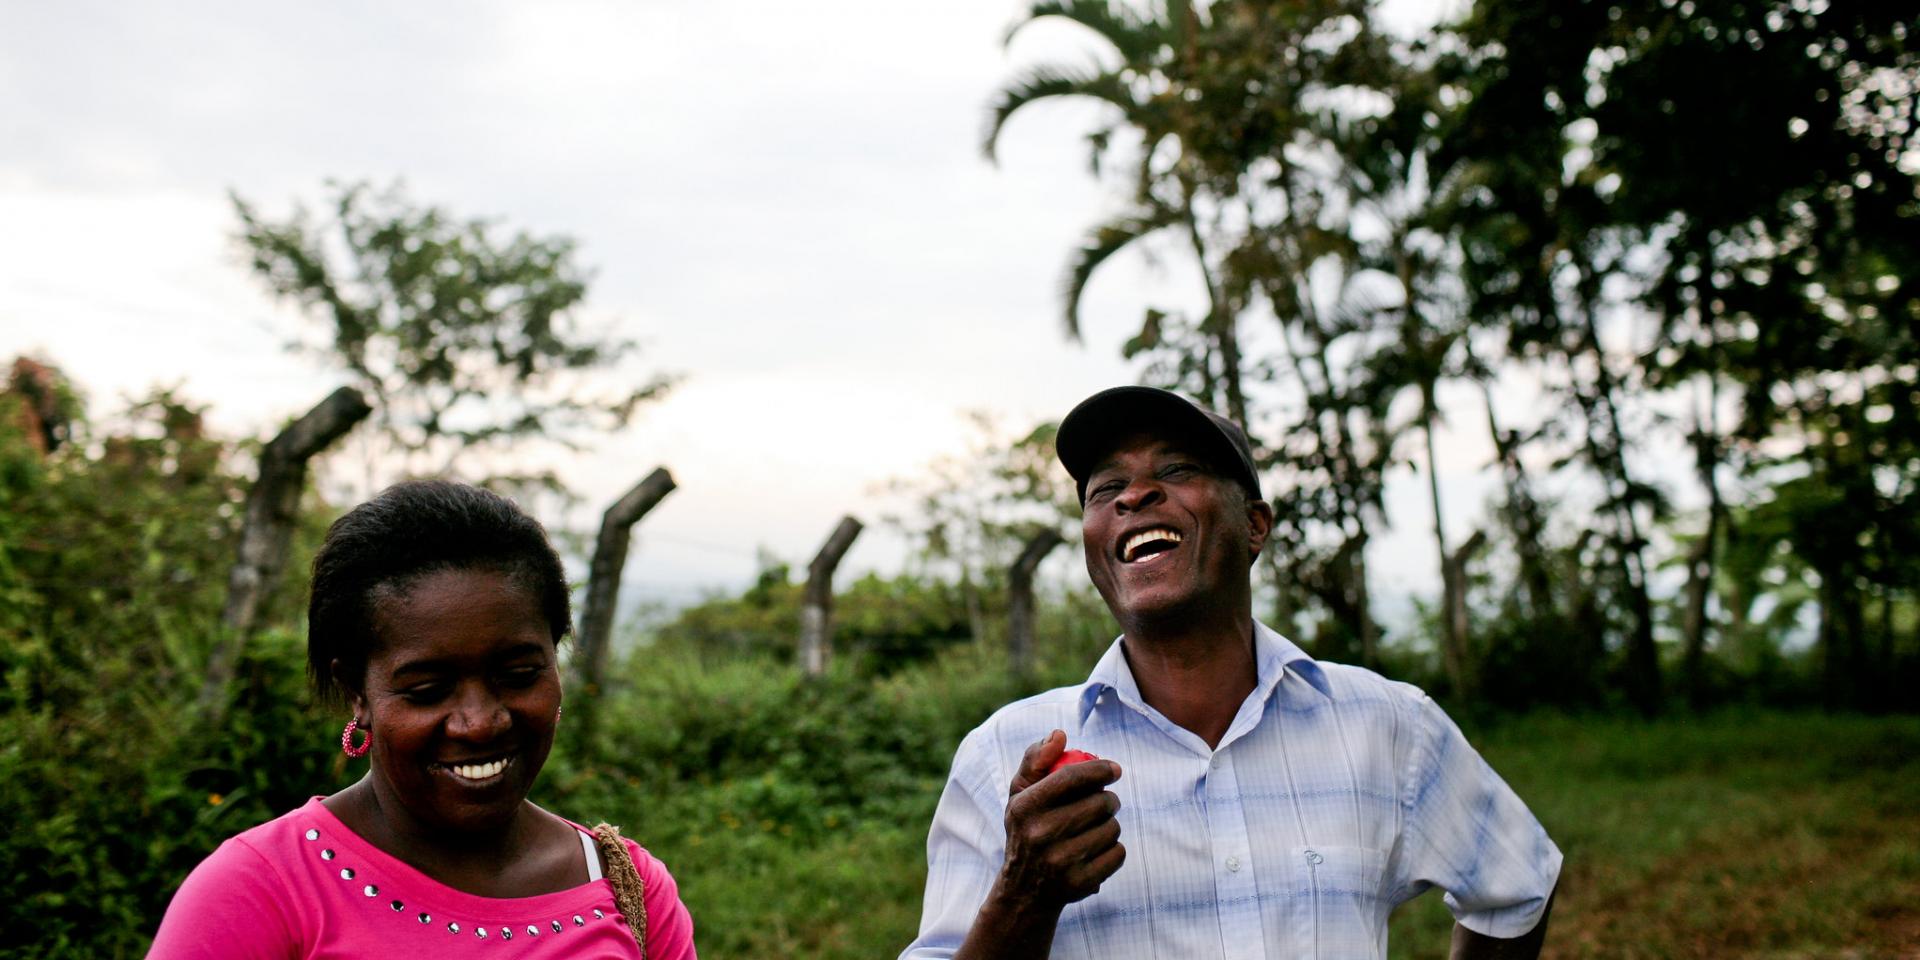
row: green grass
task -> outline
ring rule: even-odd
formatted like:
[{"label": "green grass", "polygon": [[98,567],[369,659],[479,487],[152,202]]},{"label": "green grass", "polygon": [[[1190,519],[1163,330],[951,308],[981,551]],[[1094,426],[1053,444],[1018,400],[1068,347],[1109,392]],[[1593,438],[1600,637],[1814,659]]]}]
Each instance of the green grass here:
[{"label": "green grass", "polygon": [[[1644,722],[1626,718],[1526,717],[1470,730],[1469,735],[1540,817],[1568,857],[1548,942],[1550,957],[1688,958],[1869,958],[1920,955],[1920,720],[1753,713]],[[712,829],[661,832],[649,845],[672,866],[697,921],[703,957],[715,958],[817,957],[830,960],[892,956],[911,938],[919,913],[926,825],[935,799],[936,783],[918,803],[894,804],[889,820],[836,825],[810,842],[797,842],[774,824],[714,821]],[[1450,919],[1435,892],[1396,913],[1391,946],[1396,958],[1445,957]],[[706,800],[697,789],[671,799],[671,810],[696,817]]]},{"label": "green grass", "polygon": [[[1900,957],[1920,955],[1920,873],[1913,868],[1920,824],[1920,720],[1754,713],[1657,721],[1549,717],[1509,720],[1475,738],[1487,758],[1528,802],[1568,858],[1551,927],[1548,956],[1569,958]],[[1445,957],[1448,917],[1436,894],[1404,907],[1393,926],[1394,957]]]}]

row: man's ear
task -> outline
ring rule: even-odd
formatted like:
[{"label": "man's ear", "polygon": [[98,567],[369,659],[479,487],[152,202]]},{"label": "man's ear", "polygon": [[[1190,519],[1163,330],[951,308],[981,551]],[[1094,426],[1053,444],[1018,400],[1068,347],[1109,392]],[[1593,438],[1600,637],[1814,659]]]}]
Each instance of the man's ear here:
[{"label": "man's ear", "polygon": [[335,658],[330,661],[329,672],[335,685],[344,695],[355,719],[364,719],[361,729],[369,729],[371,720],[363,690],[364,676],[347,677],[339,659]]},{"label": "man's ear", "polygon": [[1263,500],[1250,500],[1247,505],[1250,533],[1249,547],[1251,556],[1257,558],[1270,534],[1275,514],[1270,504]]}]

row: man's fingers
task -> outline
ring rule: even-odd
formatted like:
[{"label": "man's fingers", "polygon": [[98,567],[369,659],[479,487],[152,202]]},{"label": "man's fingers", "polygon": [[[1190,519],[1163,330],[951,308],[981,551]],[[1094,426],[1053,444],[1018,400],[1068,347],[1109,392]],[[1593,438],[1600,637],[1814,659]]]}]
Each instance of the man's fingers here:
[{"label": "man's fingers", "polygon": [[1074,878],[1079,886],[1091,888],[1089,894],[1120,869],[1126,859],[1126,851],[1123,844],[1115,842],[1079,867]]},{"label": "man's fingers", "polygon": [[1119,826],[1115,817],[1120,805],[1118,798],[1110,792],[1101,792],[1060,807],[1043,810],[1022,818],[1013,826],[1024,846],[1034,849],[1058,850],[1059,864],[1068,864],[1085,858],[1101,845],[1118,839]]},{"label": "man's fingers", "polygon": [[1009,789],[1010,795],[1017,794],[1041,781],[1065,750],[1066,734],[1057,728],[1041,740],[1027,747]]},{"label": "man's fingers", "polygon": [[1060,836],[1072,836],[1086,832],[1103,823],[1112,822],[1120,807],[1120,802],[1116,794],[1109,791],[1103,791],[1072,802],[1058,809],[1060,820]]}]

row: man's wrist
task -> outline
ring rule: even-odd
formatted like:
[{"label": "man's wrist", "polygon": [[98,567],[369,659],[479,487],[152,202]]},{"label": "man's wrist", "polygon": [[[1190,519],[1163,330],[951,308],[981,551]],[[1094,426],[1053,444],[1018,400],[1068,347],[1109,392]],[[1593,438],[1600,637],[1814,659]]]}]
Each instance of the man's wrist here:
[{"label": "man's wrist", "polygon": [[1009,890],[1002,880],[997,881],[982,904],[965,943],[955,955],[955,960],[1043,958],[1050,956],[1055,930],[1066,904],[1049,902],[1026,893]]}]

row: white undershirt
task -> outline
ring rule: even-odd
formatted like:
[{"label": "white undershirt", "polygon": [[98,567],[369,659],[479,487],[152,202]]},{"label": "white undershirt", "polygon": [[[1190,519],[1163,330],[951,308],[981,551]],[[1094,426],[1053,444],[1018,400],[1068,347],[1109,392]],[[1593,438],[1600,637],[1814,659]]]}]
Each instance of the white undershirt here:
[{"label": "white undershirt", "polygon": [[588,882],[591,883],[602,878],[601,867],[594,838],[591,834],[581,832],[580,837],[588,869]]}]

